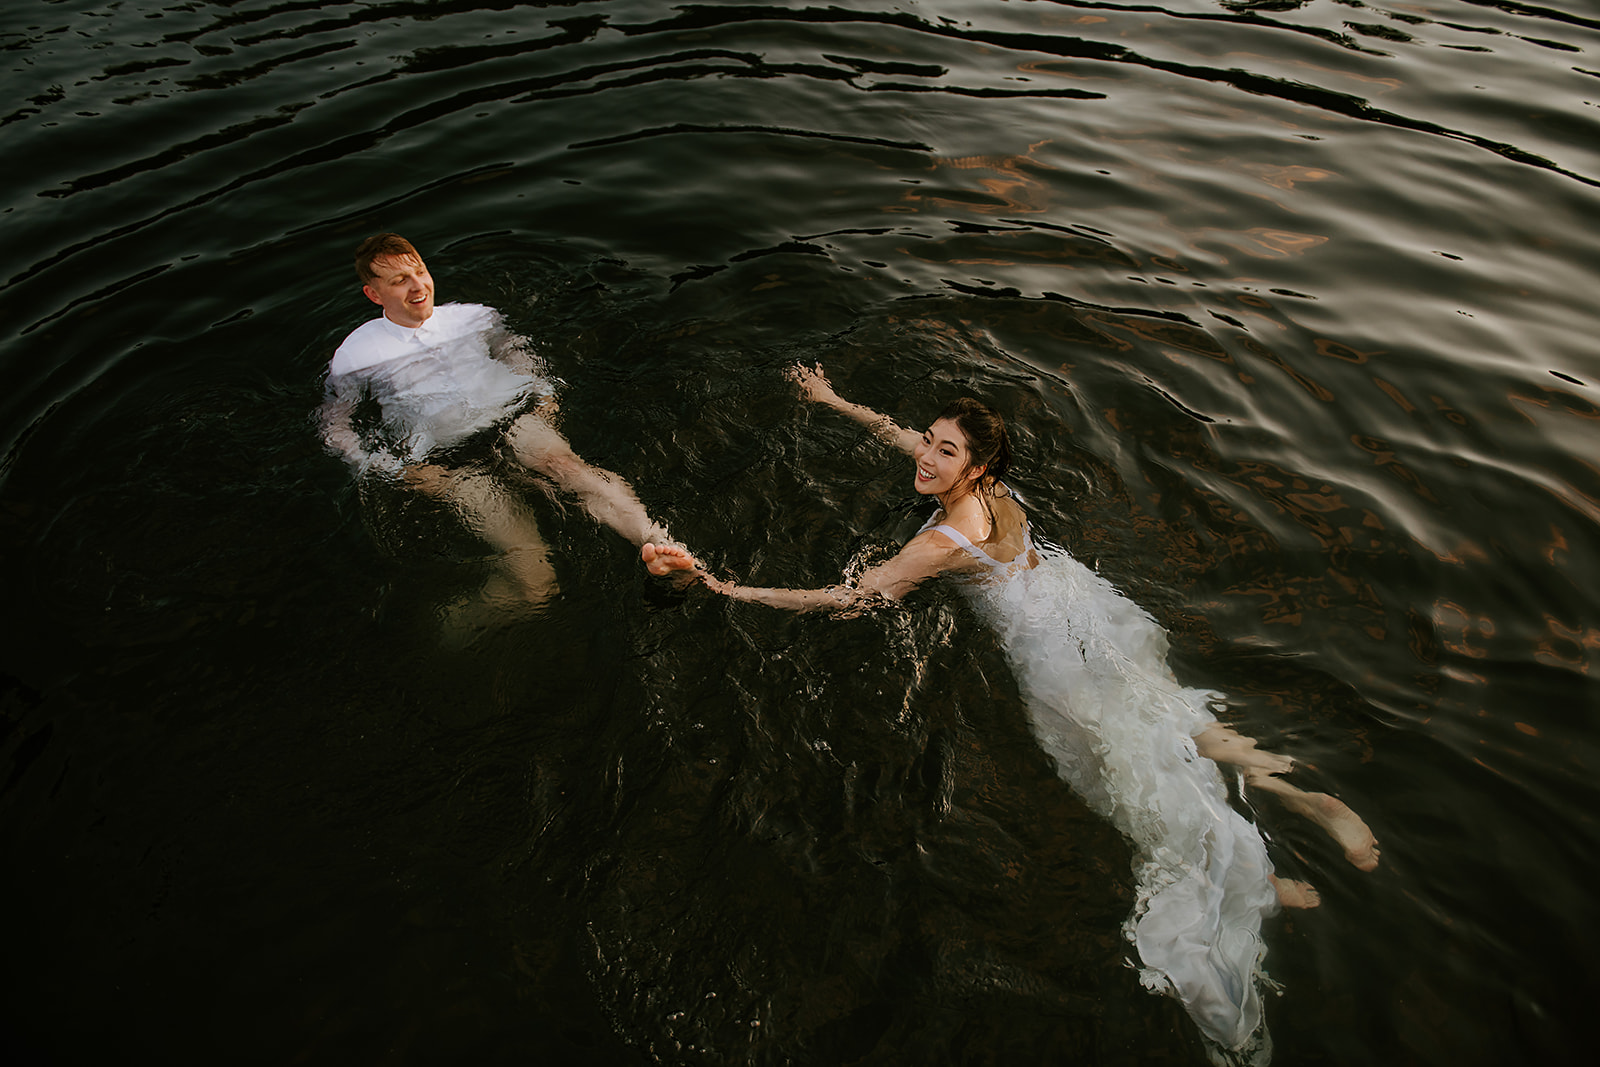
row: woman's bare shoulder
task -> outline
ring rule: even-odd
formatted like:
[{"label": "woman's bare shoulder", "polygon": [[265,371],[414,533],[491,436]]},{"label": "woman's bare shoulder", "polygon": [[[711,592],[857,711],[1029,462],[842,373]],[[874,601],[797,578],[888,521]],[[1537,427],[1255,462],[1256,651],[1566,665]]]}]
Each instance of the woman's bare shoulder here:
[{"label": "woman's bare shoulder", "polygon": [[[930,527],[919,532],[902,546],[900,553],[924,556],[940,555],[965,552],[958,541],[943,530],[936,527]],[[953,527],[965,537],[967,533],[958,527]],[[953,525],[946,522],[940,525]]]},{"label": "woman's bare shoulder", "polygon": [[956,530],[974,544],[980,543],[988,539],[992,532],[993,523],[990,508],[986,506],[984,501],[974,494],[964,497],[941,519],[942,523]]}]

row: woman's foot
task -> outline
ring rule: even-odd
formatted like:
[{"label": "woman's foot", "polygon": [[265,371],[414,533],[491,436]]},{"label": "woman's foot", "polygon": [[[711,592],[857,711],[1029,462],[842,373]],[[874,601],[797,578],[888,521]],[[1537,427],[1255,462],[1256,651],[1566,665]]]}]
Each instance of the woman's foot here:
[{"label": "woman's foot", "polygon": [[1280,905],[1286,908],[1304,909],[1318,907],[1321,902],[1320,892],[1306,882],[1290,879],[1281,879],[1272,875],[1268,876],[1277,894]]},{"label": "woman's foot", "polygon": [[1342,849],[1347,860],[1361,871],[1372,871],[1379,865],[1380,853],[1375,836],[1368,825],[1342,801],[1326,793],[1306,793],[1274,776],[1253,773],[1246,776],[1247,784],[1278,795],[1285,807],[1315,823],[1331,836]]},{"label": "woman's foot", "polygon": [[1381,855],[1375,836],[1368,825],[1342,801],[1328,794],[1311,794],[1308,798],[1310,802],[1305,812],[1306,816],[1324,828],[1342,848],[1347,860],[1362,871],[1371,871],[1379,865]]},{"label": "woman's foot", "polygon": [[1287,773],[1294,768],[1293,758],[1259,749],[1256,741],[1219,722],[1213,722],[1195,737],[1198,750],[1202,756],[1219,763],[1228,763],[1254,774],[1276,775]]},{"label": "woman's foot", "polygon": [[1216,762],[1237,766],[1244,771],[1247,784],[1278,795],[1285,806],[1322,827],[1342,848],[1348,861],[1362,871],[1371,871],[1379,865],[1380,852],[1374,835],[1366,823],[1339,799],[1324,793],[1309,793],[1281,780],[1278,776],[1293,770],[1295,763],[1291,758],[1260,749],[1254,740],[1220,723],[1213,723],[1194,738],[1200,754]]}]

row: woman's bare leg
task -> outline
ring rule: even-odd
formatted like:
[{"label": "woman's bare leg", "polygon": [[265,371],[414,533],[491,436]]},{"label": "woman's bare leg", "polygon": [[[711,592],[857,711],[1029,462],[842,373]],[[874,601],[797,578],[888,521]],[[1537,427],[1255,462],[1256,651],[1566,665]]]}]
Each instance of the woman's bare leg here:
[{"label": "woman's bare leg", "polygon": [[1213,722],[1194,738],[1201,755],[1218,763],[1227,763],[1246,770],[1268,775],[1286,773],[1295,766],[1292,758],[1260,749],[1256,741],[1219,722]]},{"label": "woman's bare leg", "polygon": [[1246,784],[1277,795],[1286,807],[1322,827],[1342,848],[1348,861],[1364,872],[1378,867],[1380,854],[1375,837],[1366,823],[1341,801],[1327,793],[1309,793],[1281,780],[1278,776],[1292,769],[1294,760],[1259,749],[1255,741],[1220,723],[1213,723],[1194,738],[1200,754],[1216,762],[1238,766],[1244,771]]}]

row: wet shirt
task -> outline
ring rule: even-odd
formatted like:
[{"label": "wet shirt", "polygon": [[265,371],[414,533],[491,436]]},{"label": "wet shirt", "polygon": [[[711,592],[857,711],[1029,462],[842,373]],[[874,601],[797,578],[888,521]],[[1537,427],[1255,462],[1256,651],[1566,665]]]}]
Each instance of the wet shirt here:
[{"label": "wet shirt", "polygon": [[400,326],[381,316],[360,326],[341,344],[330,363],[327,385],[329,401],[355,404],[369,399],[376,401],[382,416],[382,444],[406,460],[417,461],[435,449],[456,445],[511,416],[528,401],[554,392],[548,380],[532,372],[520,372],[493,357],[493,345],[508,342],[499,314],[491,308],[474,304],[448,304],[437,307],[427,321],[415,329]]}]

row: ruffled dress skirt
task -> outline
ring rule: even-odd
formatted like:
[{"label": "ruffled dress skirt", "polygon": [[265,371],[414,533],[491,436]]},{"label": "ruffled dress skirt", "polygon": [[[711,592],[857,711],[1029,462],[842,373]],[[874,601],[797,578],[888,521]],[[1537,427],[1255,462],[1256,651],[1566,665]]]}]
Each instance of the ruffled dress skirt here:
[{"label": "ruffled dress skirt", "polygon": [[1198,754],[1193,737],[1216,720],[1210,708],[1219,695],[1179,685],[1167,665],[1167,635],[1151,617],[1087,568],[1061,550],[1042,550],[1039,565],[981,585],[979,601],[1000,635],[1027,704],[1033,731],[1057,764],[1060,775],[1093,809],[1111,821],[1134,844],[1137,903],[1124,931],[1137,949],[1144,985],[1176,996],[1223,1061],[1262,1063],[1269,1055],[1261,1007],[1262,919],[1279,908],[1264,844],[1256,827],[1231,807],[1218,766]]}]

